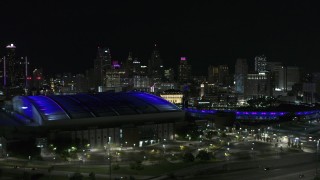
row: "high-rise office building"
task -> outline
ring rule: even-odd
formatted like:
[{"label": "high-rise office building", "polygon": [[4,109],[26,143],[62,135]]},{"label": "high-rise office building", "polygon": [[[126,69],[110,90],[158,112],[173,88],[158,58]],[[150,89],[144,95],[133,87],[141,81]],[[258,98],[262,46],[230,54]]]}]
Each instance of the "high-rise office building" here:
[{"label": "high-rise office building", "polygon": [[154,50],[152,53],[151,57],[148,62],[148,74],[154,84],[155,83],[161,82],[162,79],[164,75],[163,63],[161,58],[160,55],[159,51],[156,44],[155,43]]},{"label": "high-rise office building", "polygon": [[130,51],[127,59],[125,63],[125,76],[128,78],[132,78],[133,74],[133,59],[132,54]]},{"label": "high-rise office building", "polygon": [[15,67],[15,85],[19,87],[23,87],[28,88],[26,80],[27,80],[27,76],[29,75],[29,62],[27,57],[22,57],[16,62]]},{"label": "high-rise office building", "polygon": [[133,74],[134,75],[141,75],[142,71],[141,73],[141,62],[136,58],[134,58],[132,66],[133,70],[132,68]]},{"label": "high-rise office building", "polygon": [[98,47],[96,59],[94,61],[94,72],[95,88],[97,88],[100,86],[105,86],[105,80],[106,72],[111,69],[111,54],[109,48],[102,48]]},{"label": "high-rise office building", "polygon": [[299,83],[300,81],[300,68],[295,66],[287,66],[286,69],[286,89],[287,91],[291,91],[294,84]]},{"label": "high-rise office building", "polygon": [[[274,92],[283,92],[285,89],[285,78],[284,74],[285,75],[284,67],[281,62],[267,62],[266,67],[266,72],[267,70],[270,74],[270,76],[271,86]],[[273,94],[276,95],[276,93]]]},{"label": "high-rise office building", "polygon": [[217,85],[226,86],[230,84],[229,81],[230,81],[229,70],[228,66],[226,65],[221,65],[217,66],[209,66],[208,69],[208,79],[209,83],[212,83]]},{"label": "high-rise office building", "polygon": [[246,80],[248,72],[248,66],[247,61],[248,60],[239,58],[239,59],[236,60],[235,71],[235,91],[238,93],[242,94],[244,93],[245,85]]},{"label": "high-rise office building", "polygon": [[266,96],[271,96],[272,94],[272,90],[270,80],[270,75],[267,71],[266,73],[261,73],[247,74],[247,80],[246,80],[244,93],[246,98],[258,98]]},{"label": "high-rise office building", "polygon": [[230,85],[229,84],[229,80],[230,78],[229,73],[229,69],[227,65],[219,65],[218,68],[218,81],[219,85],[224,86]]},{"label": "high-rise office building", "polygon": [[218,83],[219,79],[219,68],[217,66],[213,66],[211,64],[208,68],[208,79],[209,83],[214,83],[214,84]]},{"label": "high-rise office building", "polygon": [[149,92],[150,90],[150,78],[146,75],[148,74],[147,70],[147,66],[143,65],[141,65],[141,62],[137,59],[139,58],[134,58],[132,68],[133,66],[133,80],[132,78],[133,84],[133,89]]},{"label": "high-rise office building", "polygon": [[259,73],[266,72],[267,59],[266,58],[263,54],[262,56],[256,56],[255,59],[255,71]]},{"label": "high-rise office building", "polygon": [[112,91],[118,92],[122,91],[122,87],[121,80],[123,77],[125,73],[125,71],[121,66],[118,61],[112,61],[111,69],[108,69],[106,72],[105,86],[107,91],[111,90]]},{"label": "high-rise office building", "polygon": [[192,65],[188,64],[187,59],[186,57],[181,57],[180,59],[180,63],[178,69],[178,74],[179,82],[182,83],[186,83],[190,81],[191,71],[191,66]]},{"label": "high-rise office building", "polygon": [[7,52],[7,54],[5,58],[6,74],[6,85],[9,86],[13,86],[15,83],[15,67],[17,62],[16,61],[16,46],[13,44],[11,44],[6,46]]},{"label": "high-rise office building", "polygon": [[133,77],[134,89],[142,91],[149,92],[150,90],[150,80],[147,76],[141,75],[136,75]]},{"label": "high-rise office building", "polygon": [[6,46],[7,52],[6,56],[2,59],[2,79],[3,85],[9,87],[22,88],[26,88],[27,86],[27,81],[26,83],[27,78],[28,66],[29,62],[27,61],[27,57],[25,57],[17,58],[16,53],[16,46],[13,44],[11,44]]},{"label": "high-rise office building", "polygon": [[32,73],[32,77],[33,75],[32,80],[33,88],[39,91],[39,90],[43,85],[44,80],[43,75],[43,70],[41,69],[34,69]]},{"label": "high-rise office building", "polygon": [[165,81],[170,82],[174,82],[174,74],[175,76],[173,68],[168,68],[170,69],[167,69],[164,71]]}]

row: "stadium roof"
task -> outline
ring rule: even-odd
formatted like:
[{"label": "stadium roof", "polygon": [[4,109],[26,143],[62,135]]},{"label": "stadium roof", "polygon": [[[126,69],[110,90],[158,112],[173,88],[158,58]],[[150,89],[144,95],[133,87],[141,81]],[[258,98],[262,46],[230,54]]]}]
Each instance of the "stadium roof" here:
[{"label": "stadium roof", "polygon": [[31,96],[17,96],[13,98],[13,107],[14,111],[32,120],[37,121],[40,125],[44,121],[49,121],[86,118],[104,117],[128,115],[147,114],[169,112],[182,112],[179,108],[173,104],[157,96],[151,94],[140,92],[123,92],[121,93],[108,93],[86,94],[67,95]]}]

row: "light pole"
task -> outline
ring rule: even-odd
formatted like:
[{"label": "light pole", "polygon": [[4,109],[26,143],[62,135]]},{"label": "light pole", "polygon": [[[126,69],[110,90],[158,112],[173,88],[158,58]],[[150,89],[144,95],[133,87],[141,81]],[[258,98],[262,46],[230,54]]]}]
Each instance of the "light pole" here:
[{"label": "light pole", "polygon": [[317,155],[316,159],[317,163],[316,161],[316,178],[318,175],[318,163],[319,159],[318,155],[319,151],[319,143],[320,139],[318,139],[317,142],[316,157]]},{"label": "light pole", "polygon": [[111,157],[110,148],[110,144],[108,150],[108,155],[107,152],[107,146],[104,146],[105,150],[105,152],[108,156],[107,157],[108,161],[109,159],[109,179],[111,180]]},{"label": "light pole", "polygon": [[109,179],[111,180],[111,172],[112,166],[111,168],[112,164],[111,166],[112,159],[111,161],[111,155],[109,155]]},{"label": "light pole", "polygon": [[253,141],[252,145],[252,149],[251,147],[252,153],[253,160],[255,160],[254,146],[255,143]]},{"label": "light pole", "polygon": [[252,147],[251,149],[252,153],[252,157],[254,161],[254,148]]},{"label": "light pole", "polygon": [[227,157],[227,170],[229,170],[229,166],[230,154],[230,148],[228,146],[227,151],[227,155],[226,153]]},{"label": "light pole", "polygon": [[31,161],[31,156],[29,154],[28,159],[29,160],[27,160],[25,165],[24,168],[24,173],[26,170],[26,168],[29,164],[30,159]]}]

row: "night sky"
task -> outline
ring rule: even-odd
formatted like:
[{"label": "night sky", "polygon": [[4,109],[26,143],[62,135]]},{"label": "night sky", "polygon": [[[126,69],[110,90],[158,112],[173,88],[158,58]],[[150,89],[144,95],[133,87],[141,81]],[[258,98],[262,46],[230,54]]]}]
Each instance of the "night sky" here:
[{"label": "night sky", "polygon": [[263,54],[267,57],[268,61],[281,61],[286,65],[296,65],[305,67],[311,71],[320,71],[315,65],[320,59],[320,17],[319,4],[315,1],[227,1],[141,1],[122,1],[118,0],[110,1],[48,1],[44,0],[34,1],[14,1],[0,0],[0,56],[5,55],[5,46],[10,43],[15,43],[17,47],[17,55],[22,56],[27,56],[34,67],[43,67],[45,74],[68,72],[82,73],[87,69],[92,68],[98,46],[110,48],[113,60],[125,61],[130,51],[146,65],[153,48],[153,44],[157,43],[165,66],[177,67],[180,56],[186,56],[193,67],[194,73],[206,75],[208,65],[228,64],[233,72],[236,59],[240,57],[247,58],[250,65],[253,66],[255,56]]}]

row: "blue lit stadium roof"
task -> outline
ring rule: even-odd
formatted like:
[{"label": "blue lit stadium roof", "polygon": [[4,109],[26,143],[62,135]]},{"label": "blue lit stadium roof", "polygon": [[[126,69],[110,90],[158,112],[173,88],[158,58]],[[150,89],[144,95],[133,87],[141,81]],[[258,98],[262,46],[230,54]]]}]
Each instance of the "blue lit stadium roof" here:
[{"label": "blue lit stadium roof", "polygon": [[157,96],[151,94],[140,92],[122,92],[120,93],[108,93],[86,94],[67,95],[31,96],[17,96],[13,98],[13,105],[14,111],[40,124],[44,121],[64,120],[73,119],[104,117],[128,115],[147,114],[169,112],[182,112],[179,108],[173,104]]}]

